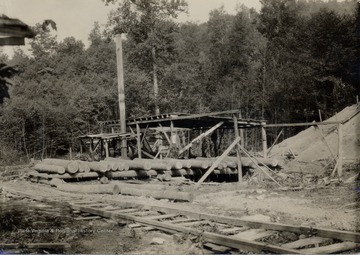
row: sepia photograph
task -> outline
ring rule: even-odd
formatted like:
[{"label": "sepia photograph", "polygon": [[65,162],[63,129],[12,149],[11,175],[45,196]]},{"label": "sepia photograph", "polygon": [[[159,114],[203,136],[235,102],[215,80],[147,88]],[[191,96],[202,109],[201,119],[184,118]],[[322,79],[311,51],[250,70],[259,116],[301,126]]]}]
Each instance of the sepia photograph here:
[{"label": "sepia photograph", "polygon": [[332,254],[360,254],[360,0],[0,0],[0,254]]}]

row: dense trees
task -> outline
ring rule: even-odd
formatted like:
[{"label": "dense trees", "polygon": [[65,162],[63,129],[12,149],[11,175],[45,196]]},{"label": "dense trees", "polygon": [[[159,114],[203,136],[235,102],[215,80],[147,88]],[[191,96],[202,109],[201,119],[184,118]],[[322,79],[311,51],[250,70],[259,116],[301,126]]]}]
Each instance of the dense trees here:
[{"label": "dense trees", "polygon": [[[139,116],[161,112],[202,112],[240,108],[244,118],[266,119],[270,122],[294,122],[318,119],[318,108],[326,117],[355,101],[355,95],[359,90],[359,4],[354,1],[328,1],[262,0],[262,9],[258,12],[240,5],[235,15],[230,15],[221,7],[210,12],[208,22],[201,24],[176,22],[176,15],[187,10],[187,3],[181,0],[127,0],[123,1],[105,0],[107,4],[115,4],[119,7],[109,15],[109,23],[105,30],[97,22],[89,35],[90,46],[86,48],[82,42],[70,37],[58,42],[52,31],[37,24],[34,29],[39,33],[31,42],[31,57],[18,50],[11,60],[0,53],[1,62],[10,64],[13,69],[6,69],[0,64],[1,79],[0,90],[3,99],[5,91],[10,98],[0,101],[0,160],[50,156],[67,152],[68,148],[77,144],[77,136],[90,132],[98,132],[97,121],[118,118],[115,45],[112,39],[114,34],[119,32],[126,33],[124,44],[125,91],[128,116]],[[8,86],[9,78],[18,72]]]}]

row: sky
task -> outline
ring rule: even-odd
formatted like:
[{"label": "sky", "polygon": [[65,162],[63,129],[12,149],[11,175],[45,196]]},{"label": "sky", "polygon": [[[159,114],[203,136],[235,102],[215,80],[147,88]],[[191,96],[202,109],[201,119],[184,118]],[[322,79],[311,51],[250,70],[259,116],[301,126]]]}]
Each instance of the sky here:
[{"label": "sky", "polygon": [[[12,18],[17,18],[31,26],[37,23],[41,23],[46,19],[51,19],[55,21],[57,25],[57,29],[56,34],[59,41],[63,40],[64,38],[72,36],[81,41],[88,47],[88,35],[93,27],[94,22],[98,21],[101,24],[105,24],[107,20],[107,16],[110,10],[115,8],[115,5],[106,6],[102,0],[0,0],[0,13]],[[252,7],[259,10],[261,6],[259,0],[187,0],[188,4],[188,15],[182,15],[178,18],[180,22],[190,21],[195,22],[207,22],[210,11],[223,5],[226,12],[234,15],[236,6],[244,5],[250,8]],[[12,55],[13,47],[7,46],[3,48],[8,55]]]}]

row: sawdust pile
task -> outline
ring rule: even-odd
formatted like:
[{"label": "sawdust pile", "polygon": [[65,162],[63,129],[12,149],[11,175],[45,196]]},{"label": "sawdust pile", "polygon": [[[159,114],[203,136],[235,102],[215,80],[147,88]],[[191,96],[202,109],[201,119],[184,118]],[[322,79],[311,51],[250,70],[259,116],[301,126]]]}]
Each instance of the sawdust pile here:
[{"label": "sawdust pile", "polygon": [[[289,138],[274,146],[271,154],[276,157],[292,154],[296,155],[296,161],[302,163],[312,163],[325,162],[338,157],[338,129],[337,124],[328,124],[330,125],[314,126],[310,127],[294,136]],[[325,122],[339,121],[343,123],[343,160],[348,163],[353,163],[360,160],[360,105],[353,105],[348,107],[347,107],[337,114],[330,118],[324,121]]]}]

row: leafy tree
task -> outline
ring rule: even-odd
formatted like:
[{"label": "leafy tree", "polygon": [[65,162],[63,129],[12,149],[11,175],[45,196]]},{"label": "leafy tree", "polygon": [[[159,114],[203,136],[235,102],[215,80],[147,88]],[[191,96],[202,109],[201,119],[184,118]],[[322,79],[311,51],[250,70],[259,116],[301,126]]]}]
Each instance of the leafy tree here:
[{"label": "leafy tree", "polygon": [[[176,18],[179,13],[186,11],[187,3],[183,0],[165,0],[161,1],[157,0],[127,0],[119,3],[119,8],[111,13],[109,17],[109,26],[112,26],[114,33],[127,33],[129,40],[133,41],[135,47],[129,57],[141,65],[140,68],[152,73],[155,110],[155,114],[159,114],[158,96],[159,92],[158,77],[160,71],[159,66],[171,57],[173,49],[171,45],[173,40],[170,34],[176,29],[176,25],[171,20],[171,18]],[[105,0],[106,4],[116,2],[113,0]],[[145,63],[149,65],[146,66],[142,65]]]}]

